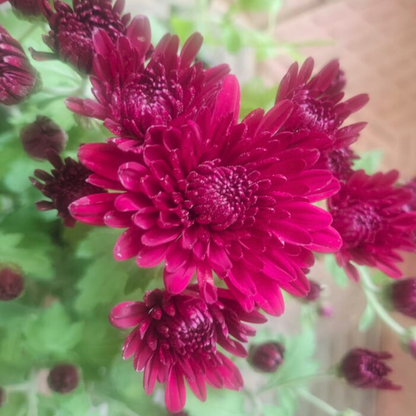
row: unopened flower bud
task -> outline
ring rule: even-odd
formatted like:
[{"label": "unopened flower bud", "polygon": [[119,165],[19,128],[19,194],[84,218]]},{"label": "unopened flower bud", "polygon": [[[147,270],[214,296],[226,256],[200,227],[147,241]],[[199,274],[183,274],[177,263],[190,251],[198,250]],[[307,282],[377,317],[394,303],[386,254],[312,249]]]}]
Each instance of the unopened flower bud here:
[{"label": "unopened flower bud", "polygon": [[[38,17],[43,16],[38,0],[9,0],[15,14],[19,17],[28,18],[26,19],[30,20],[34,17]],[[0,0],[0,4],[6,1],[4,0]]]},{"label": "unopened flower bud", "polygon": [[0,301],[9,301],[15,299],[22,293],[24,286],[24,279],[18,271],[8,267],[0,268]]},{"label": "unopened flower bud", "polygon": [[48,384],[51,389],[56,392],[62,394],[70,393],[77,387],[79,382],[79,378],[78,371],[76,367],[70,364],[61,364],[54,367],[50,372],[48,379]]},{"label": "unopened flower bud", "polygon": [[313,280],[310,280],[310,290],[306,296],[302,298],[303,301],[310,302],[317,301],[315,300],[319,299],[321,291],[322,291],[322,286],[317,282]]},{"label": "unopened flower bud", "polygon": [[401,279],[394,282],[388,286],[385,291],[385,296],[388,302],[393,309],[405,315],[416,319],[416,277],[408,277],[410,278]]},{"label": "unopened flower bud", "polygon": [[49,118],[44,116],[38,116],[34,122],[28,125],[21,130],[20,136],[23,147],[27,154],[32,157],[38,159],[47,159],[46,151],[49,149],[54,149],[57,153],[61,153],[65,148],[68,137],[64,130]]},{"label": "unopened flower bud", "polygon": [[367,349],[355,348],[346,354],[339,367],[339,375],[344,378],[351,385],[360,388],[369,388],[393,390],[401,389],[401,387],[393,384],[391,380],[387,379],[386,377],[392,370],[383,361],[392,358],[391,354],[387,352],[382,352],[378,353]]},{"label": "unopened flower bud", "polygon": [[317,310],[318,316],[325,318],[328,318],[332,316],[333,314],[333,307],[330,305],[320,305]]},{"label": "unopened flower bud", "polygon": [[285,348],[281,343],[277,342],[269,342],[259,345],[255,345],[250,348],[249,361],[252,367],[260,371],[268,373],[275,373],[284,360],[284,356]]}]

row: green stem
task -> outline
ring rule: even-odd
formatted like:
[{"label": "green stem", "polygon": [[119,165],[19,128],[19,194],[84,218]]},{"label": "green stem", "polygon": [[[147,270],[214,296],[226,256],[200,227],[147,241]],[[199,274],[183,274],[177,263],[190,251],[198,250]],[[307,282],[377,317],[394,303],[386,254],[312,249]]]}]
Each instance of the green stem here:
[{"label": "green stem", "polygon": [[256,391],[257,394],[260,394],[266,391],[285,386],[293,384],[300,382],[303,382],[313,380],[318,378],[331,376],[332,375],[328,372],[324,372],[326,373],[320,373],[292,379],[285,381],[281,383],[275,383],[268,385],[267,384]]},{"label": "green stem", "polygon": [[340,412],[336,409],[323,400],[307,391],[307,390],[302,389],[298,389],[297,391],[300,396],[307,401],[327,414],[331,416],[337,416]]},{"label": "green stem", "polygon": [[373,309],[382,321],[394,331],[401,336],[405,334],[406,330],[392,318],[378,299],[375,293],[374,285],[369,274],[367,269],[364,267],[359,267],[359,271],[361,276],[361,281],[364,292],[368,303]]}]

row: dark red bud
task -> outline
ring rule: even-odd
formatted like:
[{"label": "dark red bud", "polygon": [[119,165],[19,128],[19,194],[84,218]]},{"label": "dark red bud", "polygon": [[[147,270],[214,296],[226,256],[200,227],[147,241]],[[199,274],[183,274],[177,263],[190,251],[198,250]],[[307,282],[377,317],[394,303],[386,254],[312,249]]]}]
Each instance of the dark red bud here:
[{"label": "dark red bud", "polygon": [[57,153],[61,153],[65,148],[66,142],[68,138],[67,134],[55,123],[47,117],[42,116],[38,116],[35,122],[28,125],[21,130],[20,136],[23,147],[27,154],[32,157],[38,159],[47,159],[46,151],[49,149],[54,149]]},{"label": "dark red bud", "polygon": [[378,353],[367,349],[355,348],[346,354],[341,363],[339,369],[339,374],[351,385],[360,388],[370,388],[392,390],[397,390],[402,387],[393,384],[392,381],[387,378],[387,376],[392,370],[384,362],[384,361],[393,357],[389,352],[382,352]]},{"label": "dark red bud", "polygon": [[22,293],[24,286],[24,280],[19,272],[8,267],[0,269],[0,301],[9,301],[15,299]]},{"label": "dark red bud", "polygon": [[48,384],[51,389],[56,392],[62,394],[70,393],[77,387],[79,382],[79,378],[78,371],[76,367],[70,364],[61,364],[54,367],[50,372],[48,379]]},{"label": "dark red bud", "polygon": [[416,319],[416,278],[410,277],[411,278],[401,279],[391,284],[387,289],[387,297],[391,302],[393,309],[405,315]]},{"label": "dark red bud", "polygon": [[10,0],[10,4],[12,5],[14,11],[17,12],[17,15],[22,17],[31,18],[35,16],[43,16],[38,0]]},{"label": "dark red bud", "polygon": [[307,302],[312,302],[317,300],[320,296],[321,290],[322,292],[322,287],[320,284],[313,280],[310,280],[310,290],[307,295],[303,298],[301,299]]},{"label": "dark red bud", "polygon": [[284,361],[284,356],[285,348],[281,343],[277,342],[270,342],[259,345],[255,345],[250,348],[249,361],[253,368],[263,372],[272,373],[276,372],[279,367]]},{"label": "dark red bud", "polygon": [[332,316],[333,314],[333,310],[332,306],[328,305],[321,305],[320,307],[319,305],[318,312],[317,310],[319,316],[324,318],[328,318]]}]

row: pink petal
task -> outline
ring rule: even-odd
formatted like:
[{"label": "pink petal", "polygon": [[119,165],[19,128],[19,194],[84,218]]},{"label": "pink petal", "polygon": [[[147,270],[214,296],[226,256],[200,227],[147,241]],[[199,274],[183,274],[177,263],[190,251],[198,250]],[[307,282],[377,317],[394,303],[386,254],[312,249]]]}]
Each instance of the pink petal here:
[{"label": "pink petal", "polygon": [[117,242],[113,252],[114,258],[118,261],[123,261],[136,256],[143,247],[141,240],[142,235],[143,231],[136,228],[130,228],[122,234]]},{"label": "pink petal", "polygon": [[141,322],[147,311],[147,309],[143,302],[135,302],[132,301],[128,302],[124,302],[114,307],[111,312],[110,316],[110,320],[111,324],[117,328],[122,329],[130,328],[136,326]]},{"label": "pink petal", "polygon": [[233,119],[235,123],[238,121],[238,117],[240,108],[240,89],[239,84],[237,78],[233,75],[228,75],[223,82],[221,91],[218,96],[214,111],[212,115],[212,120],[217,121],[221,120],[225,116],[231,113],[233,114]]},{"label": "pink petal", "polygon": [[165,393],[165,401],[167,409],[170,413],[175,413],[180,412],[184,408],[186,400],[186,391],[184,382],[183,375],[180,371],[176,366],[172,367],[168,376]]}]

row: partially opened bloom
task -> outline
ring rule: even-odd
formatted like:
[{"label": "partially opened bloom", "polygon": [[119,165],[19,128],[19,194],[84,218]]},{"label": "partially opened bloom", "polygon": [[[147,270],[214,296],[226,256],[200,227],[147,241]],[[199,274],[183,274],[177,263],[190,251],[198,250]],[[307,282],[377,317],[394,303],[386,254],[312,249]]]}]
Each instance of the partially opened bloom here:
[{"label": "partially opened bloom", "polygon": [[47,158],[54,168],[50,173],[43,170],[35,170],[34,174],[37,179],[30,178],[33,185],[43,193],[46,197],[50,198],[50,201],[40,201],[36,203],[37,209],[41,211],[52,210],[56,209],[58,212],[58,216],[64,218],[65,225],[69,227],[74,226],[76,221],[69,212],[69,205],[74,201],[87,195],[106,192],[104,190],[88,183],[86,181],[91,172],[82,165],[68,156],[64,161],[54,149],[47,149],[46,154]]},{"label": "partially opened bloom", "polygon": [[402,273],[395,263],[402,261],[399,250],[415,251],[416,246],[412,240],[412,235],[416,227],[416,213],[408,213],[403,211],[403,207],[411,197],[410,193],[401,187],[394,187],[398,177],[398,171],[391,171],[385,174],[379,173],[369,176],[362,169],[355,172],[337,194],[330,199],[329,204],[330,212],[334,219],[333,225],[341,235],[343,242],[341,250],[335,254],[338,265],[344,268],[349,277],[353,280],[359,280],[359,274],[353,263],[378,268],[389,276],[395,278],[401,277]]},{"label": "partially opened bloom", "polygon": [[408,278],[399,280],[394,282],[387,287],[385,292],[387,300],[390,305],[394,310],[412,318],[416,319],[416,277],[410,277]]},{"label": "partially opened bloom", "polygon": [[73,0],[73,9],[63,1],[54,1],[55,13],[47,0],[38,0],[43,12],[51,28],[48,35],[44,36],[44,42],[54,52],[42,52],[32,51],[33,58],[38,60],[59,59],[70,64],[82,73],[91,73],[94,53],[93,36],[94,31],[98,29],[104,29],[109,37],[114,40],[123,35],[133,38],[137,36],[137,29],[138,23],[135,18],[130,24],[130,14],[122,15],[126,0],[117,0],[113,7],[113,0]]},{"label": "partially opened bloom", "polygon": [[123,357],[127,359],[134,355],[133,365],[136,371],[144,371],[143,385],[146,393],[152,394],[156,381],[166,384],[165,397],[167,409],[171,412],[178,412],[183,409],[186,399],[185,380],[196,397],[203,402],[207,399],[206,384],[218,389],[223,388],[239,390],[244,386],[240,372],[230,359],[217,350],[217,344],[229,352],[241,358],[248,355],[241,342],[247,342],[249,336],[255,335],[255,331],[243,322],[262,323],[267,320],[257,311],[245,312],[227,290],[219,289],[218,300],[211,304],[207,304],[200,295],[197,286],[190,286],[181,295],[171,295],[165,291],[157,289],[146,293],[143,302],[124,302],[113,308],[110,317],[111,323],[118,328],[134,328],[124,344]]},{"label": "partially opened bloom", "polygon": [[38,85],[38,80],[36,72],[29,62],[28,58],[19,42],[10,36],[8,32],[0,25],[0,103],[7,105],[19,104],[31,95],[36,89]]},{"label": "partially opened bloom", "polygon": [[378,353],[370,350],[359,348],[355,348],[345,355],[341,363],[339,369],[339,374],[352,386],[360,388],[370,388],[392,390],[397,390],[402,387],[393,384],[392,381],[387,378],[387,376],[392,370],[383,361],[392,358],[391,354],[387,352],[382,352]]},{"label": "partially opened bloom", "polygon": [[202,62],[193,63],[202,43],[202,36],[197,32],[189,38],[179,54],[179,37],[166,34],[153,51],[149,62],[145,64],[151,43],[150,24],[144,16],[141,23],[142,33],[139,42],[134,43],[126,37],[121,37],[114,43],[105,31],[98,31],[93,38],[97,55],[94,61],[94,75],[91,79],[96,100],[72,98],[67,100],[68,108],[78,114],[103,120],[106,127],[118,137],[112,140],[125,150],[134,148],[140,152],[146,131],[153,125],[181,125],[186,119],[195,118],[199,110],[213,106],[222,81],[229,71],[227,64],[204,70]]},{"label": "partially opened bloom", "polygon": [[299,70],[298,63],[293,63],[288,72],[281,81],[276,99],[276,103],[287,99],[294,103],[294,109],[284,126],[284,130],[297,131],[308,130],[314,132],[318,131],[327,134],[333,142],[333,148],[346,147],[357,139],[359,133],[366,123],[358,123],[345,127],[341,127],[345,120],[364,106],[368,101],[368,94],[358,95],[346,101],[342,102],[344,95],[342,90],[345,85],[345,74],[340,70],[338,60],[331,61],[317,74],[311,78],[314,67],[314,62],[312,58],[308,58]]},{"label": "partially opened bloom", "polygon": [[38,0],[4,0],[0,0],[0,4],[7,3],[5,2],[9,1],[12,6],[13,10],[18,14],[24,17],[29,18],[37,17],[42,15],[42,11]]},{"label": "partially opened bloom", "polygon": [[75,202],[70,206],[71,214],[82,222],[113,227],[128,228],[117,242],[114,252],[117,261],[135,257],[139,267],[153,267],[165,260],[164,279],[166,288],[171,293],[180,293],[188,284],[195,272],[204,297],[212,303],[216,298],[212,271],[225,282],[246,310],[252,310],[257,304],[269,313],[278,315],[284,311],[281,288],[296,296],[305,296],[309,290],[309,284],[304,271],[314,263],[313,250],[323,252],[336,251],[342,243],[338,234],[330,225],[333,219],[327,212],[315,206],[311,202],[327,197],[337,191],[330,171],[313,169],[320,153],[316,150],[300,148],[288,149],[292,133],[279,133],[280,128],[290,114],[292,106],[286,101],[277,105],[266,114],[260,109],[253,111],[238,125],[239,88],[235,77],[229,76],[224,83],[213,112],[205,109],[195,122],[190,121],[179,128],[154,127],[148,131],[142,153],[124,152],[111,143],[86,144],[79,149],[79,160],[94,173],[88,180],[92,184],[117,191],[104,200],[101,195],[91,195]]}]

